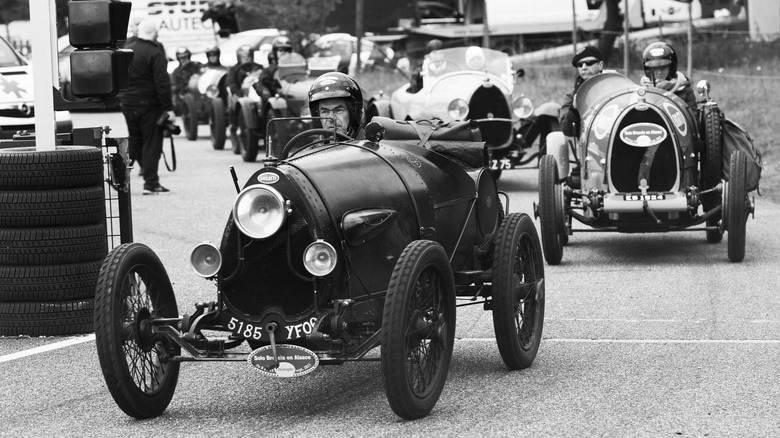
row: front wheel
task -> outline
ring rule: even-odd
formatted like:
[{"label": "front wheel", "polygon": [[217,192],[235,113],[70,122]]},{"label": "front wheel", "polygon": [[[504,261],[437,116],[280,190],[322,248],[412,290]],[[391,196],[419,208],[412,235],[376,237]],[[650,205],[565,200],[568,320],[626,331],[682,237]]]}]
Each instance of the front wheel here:
[{"label": "front wheel", "polygon": [[182,112],[182,117],[186,138],[191,141],[197,140],[199,118],[198,111],[198,107],[194,97],[190,94],[185,94],[182,98],[183,105]]},{"label": "front wheel", "polygon": [[116,403],[127,415],[137,418],[150,418],[159,416],[170,403],[178,380],[179,363],[170,361],[170,357],[180,355],[180,348],[153,330],[150,321],[159,318],[178,318],[178,310],[170,280],[160,260],[149,247],[136,243],[125,243],[111,252],[104,261],[99,274],[95,296],[94,324],[98,357],[107,386]]},{"label": "front wheel", "polygon": [[248,162],[253,162],[255,161],[259,151],[259,137],[256,133],[253,128],[251,128],[244,112],[243,111],[238,114],[238,129],[236,135],[239,145],[243,161]]},{"label": "front wheel", "polygon": [[211,102],[210,133],[212,144],[214,150],[223,150],[226,139],[226,119],[225,104],[221,98],[213,98]]},{"label": "front wheel", "polygon": [[541,245],[532,220],[527,214],[512,213],[505,218],[497,234],[494,249],[492,275],[492,310],[497,344],[504,363],[511,369],[522,369],[531,366],[537,354],[542,335],[545,301],[545,284]]},{"label": "front wheel", "polygon": [[556,265],[561,262],[564,244],[568,241],[563,201],[562,185],[559,181],[557,165],[553,155],[545,155],[540,159],[539,178],[539,212],[544,250],[544,256],[549,264]]},{"label": "front wheel", "polygon": [[405,419],[417,419],[427,415],[437,402],[445,384],[453,349],[455,328],[455,290],[453,273],[444,249],[436,242],[420,240],[409,244],[400,255],[390,279],[383,314],[381,346],[381,358],[383,381],[389,404],[395,413]]},{"label": "front wheel", "polygon": [[729,179],[726,183],[724,205],[726,210],[724,214],[724,225],[728,235],[727,241],[729,259],[733,262],[741,262],[745,257],[746,234],[746,223],[749,212],[749,202],[746,187],[746,155],[740,151],[735,151],[730,157]]}]

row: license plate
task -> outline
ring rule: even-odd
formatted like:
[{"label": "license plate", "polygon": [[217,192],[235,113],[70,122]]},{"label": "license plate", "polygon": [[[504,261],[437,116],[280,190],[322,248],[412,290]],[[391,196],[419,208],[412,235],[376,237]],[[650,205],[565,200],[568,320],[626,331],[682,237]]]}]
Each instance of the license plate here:
[{"label": "license plate", "polygon": [[622,198],[626,201],[646,201],[665,200],[665,194],[648,194],[644,195],[640,194],[627,194]]},{"label": "license plate", "polygon": [[508,170],[513,169],[513,166],[511,160],[507,158],[498,160],[494,159],[490,160],[490,170]]}]

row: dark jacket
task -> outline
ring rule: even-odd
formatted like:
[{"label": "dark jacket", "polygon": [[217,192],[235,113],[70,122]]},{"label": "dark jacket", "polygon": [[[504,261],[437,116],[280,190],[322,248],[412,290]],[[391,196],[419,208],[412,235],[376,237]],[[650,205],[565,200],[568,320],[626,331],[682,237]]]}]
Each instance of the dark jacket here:
[{"label": "dark jacket", "polygon": [[145,109],[161,111],[171,111],[173,107],[171,93],[170,77],[167,71],[167,60],[165,54],[155,42],[142,39],[136,39],[125,47],[133,50],[134,54],[129,73],[129,88],[121,94],[122,107],[130,109]]},{"label": "dark jacket", "polygon": [[183,94],[187,92],[190,79],[194,74],[199,73],[203,70],[204,65],[196,61],[190,61],[183,65],[179,65],[171,74],[171,80],[172,92],[175,94]]},{"label": "dark jacket", "polygon": [[579,136],[580,126],[580,116],[578,111],[573,106],[574,95],[575,95],[578,89],[584,81],[582,77],[578,75],[575,81],[573,89],[565,94],[563,101],[559,110],[559,120],[562,132],[567,136],[574,137]]}]

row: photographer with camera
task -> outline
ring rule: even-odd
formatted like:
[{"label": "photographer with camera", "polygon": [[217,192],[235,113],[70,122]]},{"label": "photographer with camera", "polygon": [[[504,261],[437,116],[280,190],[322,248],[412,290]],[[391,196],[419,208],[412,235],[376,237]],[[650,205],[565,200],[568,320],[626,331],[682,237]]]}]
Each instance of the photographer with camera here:
[{"label": "photographer with camera", "polygon": [[159,161],[162,154],[163,140],[166,131],[174,131],[177,127],[171,122],[174,120],[170,77],[167,71],[167,62],[165,54],[156,41],[159,27],[158,23],[149,17],[139,23],[137,38],[125,47],[133,50],[134,55],[129,74],[129,87],[121,96],[122,111],[126,121],[128,130],[128,150],[130,159],[138,163],[144,180],[143,195],[152,195],[168,193],[168,189],[160,185],[158,171]]}]

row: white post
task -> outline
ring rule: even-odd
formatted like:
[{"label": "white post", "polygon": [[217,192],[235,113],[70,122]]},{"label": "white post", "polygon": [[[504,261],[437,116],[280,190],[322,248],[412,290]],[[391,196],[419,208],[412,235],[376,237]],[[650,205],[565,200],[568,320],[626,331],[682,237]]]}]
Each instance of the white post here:
[{"label": "white post", "polygon": [[56,145],[56,125],[54,107],[54,99],[52,89],[53,84],[58,83],[58,65],[56,60],[57,54],[55,39],[52,30],[55,26],[56,21],[55,2],[50,0],[29,0],[31,21],[33,27],[32,48],[33,55],[32,67],[33,87],[35,110],[35,126],[36,150],[54,150]]}]

